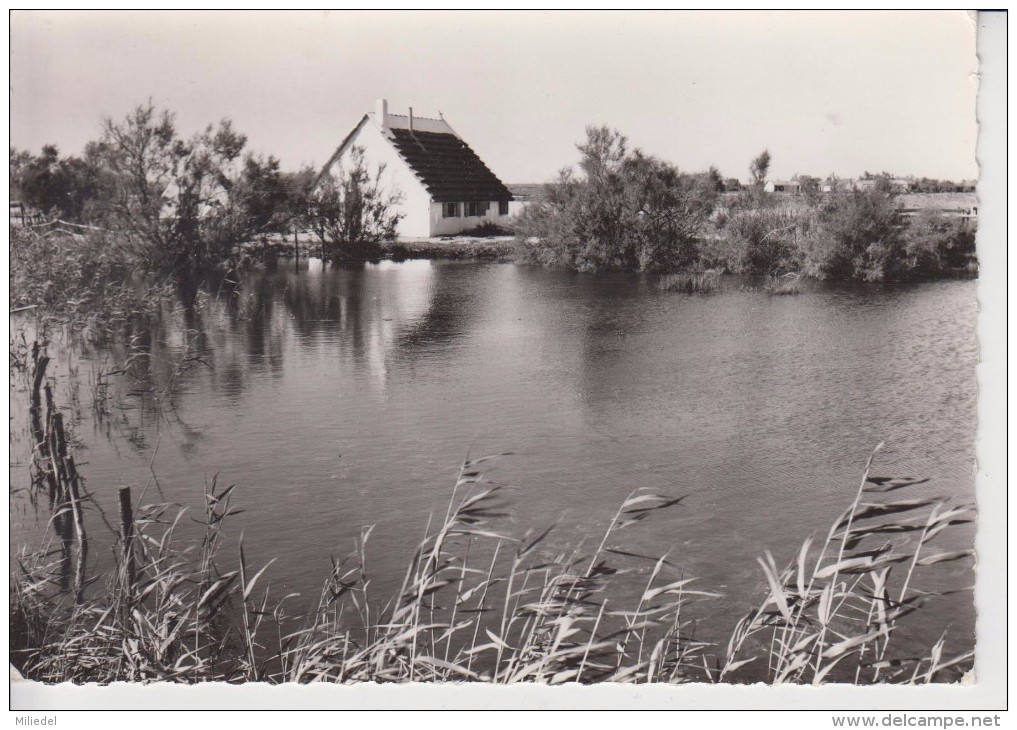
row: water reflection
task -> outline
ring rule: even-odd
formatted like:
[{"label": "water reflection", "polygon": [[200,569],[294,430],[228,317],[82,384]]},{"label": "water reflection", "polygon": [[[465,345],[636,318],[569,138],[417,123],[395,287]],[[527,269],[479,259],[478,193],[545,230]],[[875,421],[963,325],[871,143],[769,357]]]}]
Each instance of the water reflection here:
[{"label": "water reflection", "polygon": [[[368,373],[373,387],[384,389],[389,370],[396,362],[404,364],[418,358],[453,352],[457,340],[468,334],[472,322],[482,315],[499,272],[495,269],[480,271],[468,265],[434,265],[428,261],[340,266],[322,265],[319,259],[305,259],[295,266],[248,276],[215,298],[196,296],[194,302],[135,337],[132,348],[116,348],[111,357],[124,360],[134,352],[146,354],[136,365],[138,378],[166,387],[172,383],[183,389],[196,390],[210,387],[230,403],[237,404],[253,377],[265,373],[282,378],[288,357],[316,357],[327,354],[335,369],[352,368]],[[178,367],[182,354],[208,365],[208,373]]]},{"label": "water reflection", "polygon": [[426,291],[426,302],[400,324],[397,344],[409,358],[425,349],[433,353],[451,344],[453,340],[466,334],[470,323],[484,306],[482,298],[486,284],[484,275],[472,276],[470,270],[455,266],[430,267]]}]

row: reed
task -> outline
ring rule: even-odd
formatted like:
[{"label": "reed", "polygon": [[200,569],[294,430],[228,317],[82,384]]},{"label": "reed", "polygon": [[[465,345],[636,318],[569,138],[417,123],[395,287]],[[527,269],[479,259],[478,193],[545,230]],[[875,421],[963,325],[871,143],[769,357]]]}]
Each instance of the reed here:
[{"label": "reed", "polygon": [[948,659],[942,656],[945,636],[935,643],[924,656],[892,655],[892,641],[905,617],[913,615],[940,594],[915,588],[914,581],[920,568],[973,557],[972,550],[930,552],[931,541],[949,527],[972,522],[974,512],[971,506],[952,506],[943,498],[881,499],[882,495],[923,484],[927,479],[876,477],[869,474],[874,458],[870,457],[853,502],[832,524],[818,549],[810,536],[803,543],[796,557],[780,569],[769,552],[758,561],[768,584],[767,599],[741,619],[732,634],[720,673],[721,679],[731,679],[741,668],[766,661],[766,678],[773,683],[876,682],[916,683],[934,681],[952,669],[970,666],[973,650]]},{"label": "reed", "polygon": [[681,292],[687,294],[711,294],[719,292],[721,288],[719,271],[711,269],[700,272],[689,272],[665,275],[660,277],[657,284],[658,288],[663,291]]},{"label": "reed", "polygon": [[698,624],[716,593],[700,589],[676,556],[645,556],[628,549],[621,538],[664,511],[683,508],[685,498],[635,491],[623,500],[594,546],[552,547],[557,524],[531,530],[519,537],[502,532],[497,523],[508,513],[502,487],[482,474],[488,457],[463,461],[443,516],[431,520],[408,563],[400,588],[383,602],[373,595],[367,555],[371,528],[364,529],[346,557],[334,557],[313,610],[290,615],[286,608],[295,593],[274,600],[266,584],[270,564],[250,566],[241,535],[231,570],[222,555],[232,551],[223,527],[242,511],[232,504],[236,486],[221,487],[214,478],[204,489],[203,535],[197,545],[178,545],[177,531],[187,511],[164,504],[147,504],[122,490],[116,567],[77,602],[59,585],[54,550],[19,559],[11,597],[12,661],[26,677],[49,682],[245,681],[282,682],[473,681],[493,683],[694,682],[766,681],[780,683],[947,681],[972,664],[972,652],[946,658],[942,637],[921,658],[899,653],[892,641],[904,623],[936,596],[915,586],[926,567],[971,557],[971,551],[934,552],[930,545],[945,529],[971,520],[971,509],[934,498],[898,498],[898,493],[925,481],[871,476],[872,456],[849,507],[837,517],[819,546],[810,537],[783,569],[768,552],[759,561],[768,591],[759,605],[737,623],[725,648],[696,639]]},{"label": "reed", "polygon": [[787,273],[780,276],[773,275],[767,276],[763,284],[763,290],[768,294],[775,296],[797,295],[802,293],[802,273]]}]

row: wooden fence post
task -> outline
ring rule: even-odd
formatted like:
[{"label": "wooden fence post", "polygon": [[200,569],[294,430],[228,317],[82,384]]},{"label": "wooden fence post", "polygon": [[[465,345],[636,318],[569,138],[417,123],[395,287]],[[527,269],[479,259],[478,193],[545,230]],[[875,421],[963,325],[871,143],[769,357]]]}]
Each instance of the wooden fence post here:
[{"label": "wooden fence post", "polygon": [[[61,510],[63,514],[62,536],[65,546],[69,547],[72,526],[76,535],[78,544],[78,559],[76,565],[74,584],[75,603],[82,603],[87,555],[87,542],[79,482],[79,478],[73,458],[68,453],[62,413],[56,411],[51,414],[52,438],[50,454],[57,480],[61,487]],[[47,399],[50,396],[47,384]]]},{"label": "wooden fence post", "polygon": [[134,534],[134,520],[131,499],[130,486],[124,486],[119,488],[119,497],[121,524],[122,552],[124,567],[125,565],[128,592],[132,594],[136,578],[133,544]]}]

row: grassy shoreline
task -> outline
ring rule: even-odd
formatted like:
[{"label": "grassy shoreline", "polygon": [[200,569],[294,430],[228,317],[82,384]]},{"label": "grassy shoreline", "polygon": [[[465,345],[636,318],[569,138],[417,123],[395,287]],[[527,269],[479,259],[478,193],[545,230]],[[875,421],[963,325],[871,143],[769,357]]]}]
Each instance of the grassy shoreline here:
[{"label": "grassy shoreline", "polygon": [[[527,263],[527,258],[521,250],[518,237],[506,235],[489,237],[460,236],[402,239],[381,243],[383,258],[397,262],[407,260],[426,260],[493,261],[501,263]],[[277,258],[287,259],[312,257],[320,258],[320,242],[308,234],[301,234],[298,243],[294,243],[292,235],[284,239],[276,238],[261,242],[249,242],[240,249],[254,262]],[[815,274],[799,271],[778,275],[736,273],[719,268],[705,269],[694,267],[686,271],[656,274],[662,281],[661,290],[684,290],[671,285],[671,279],[721,276],[730,275],[756,278],[765,285],[779,279],[792,279],[797,283],[807,280],[822,281]],[[977,265],[944,269],[935,276],[931,275],[906,282],[967,279],[978,278]],[[786,281],[783,287],[767,286],[783,294],[792,293]],[[694,286],[688,293],[698,293]]]},{"label": "grassy shoreline", "polygon": [[[398,261],[412,259],[451,260],[492,260],[504,262],[516,261],[516,238],[510,234],[485,236],[462,235],[425,238],[403,238],[391,241],[385,241],[380,244],[383,257]],[[253,259],[277,257],[285,258],[306,257],[322,257],[321,240],[307,232],[282,236],[270,236],[246,243],[239,250]]]}]

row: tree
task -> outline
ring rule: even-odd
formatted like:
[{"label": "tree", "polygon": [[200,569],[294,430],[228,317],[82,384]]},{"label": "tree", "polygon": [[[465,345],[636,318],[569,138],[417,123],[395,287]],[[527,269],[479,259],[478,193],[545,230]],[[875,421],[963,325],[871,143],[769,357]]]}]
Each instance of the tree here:
[{"label": "tree", "polygon": [[697,237],[712,212],[719,189],[717,184],[720,176],[683,174],[675,166],[637,151],[626,162],[624,170],[629,207],[638,211],[626,237],[633,239],[639,271],[668,271],[690,266],[696,261],[698,253]]},{"label": "tree", "polygon": [[22,201],[36,210],[70,221],[79,221],[83,219],[86,207],[97,194],[97,175],[95,169],[84,160],[76,157],[61,158],[57,146],[45,145],[38,157],[25,152],[19,153],[11,149],[11,176],[12,192],[16,190]]},{"label": "tree", "polygon": [[168,248],[172,228],[170,220],[163,217],[163,211],[169,201],[166,195],[178,172],[182,159],[188,152],[177,136],[172,116],[168,111],[157,112],[150,100],[147,105],[139,105],[122,120],[103,119],[103,137],[87,151],[103,170],[103,203],[101,213],[105,224],[146,245],[164,250]]},{"label": "tree", "polygon": [[311,204],[312,195],[317,177],[317,171],[308,165],[297,171],[282,173],[282,183],[286,193],[284,207],[287,224],[293,227],[299,227],[305,230],[313,228],[309,215]]},{"label": "tree", "polygon": [[291,211],[289,207],[289,190],[285,176],[280,170],[280,162],[273,156],[264,157],[249,154],[245,157],[238,181],[233,191],[238,204],[246,219],[251,236],[283,232],[291,221]]},{"label": "tree", "polygon": [[717,167],[711,165],[707,172],[704,175],[705,182],[715,193],[720,193],[725,191],[725,185],[723,177]]},{"label": "tree", "polygon": [[326,172],[318,182],[309,199],[309,215],[311,226],[320,239],[328,256],[337,261],[359,261],[377,258],[381,252],[380,242],[395,239],[397,226],[404,215],[396,210],[403,197],[398,190],[386,190],[382,184],[385,165],[379,165],[372,174],[368,168],[363,147],[354,146],[347,161],[335,170]]},{"label": "tree", "polygon": [[807,196],[810,200],[814,199],[820,195],[821,191],[821,183],[820,178],[808,175],[798,175],[797,180],[801,188],[802,193]]},{"label": "tree", "polygon": [[178,165],[172,180],[177,195],[168,197],[167,204],[175,213],[171,216],[162,215],[170,227],[169,249],[174,257],[173,269],[208,269],[223,264],[231,255],[235,247],[250,239],[252,222],[243,206],[240,161],[247,137],[234,131],[230,121],[224,119],[215,127],[210,126],[187,142],[177,145]]},{"label": "tree", "polygon": [[766,181],[771,161],[771,157],[769,151],[765,150],[752,161],[749,170],[751,175],[754,187],[761,189],[765,186]]},{"label": "tree", "polygon": [[846,191],[849,186],[846,181],[838,177],[835,173],[831,173],[825,180],[824,187],[828,189],[828,192],[838,194]]},{"label": "tree", "polygon": [[99,170],[101,199],[95,213],[106,224],[137,244],[143,259],[149,266],[175,271],[209,269],[226,264],[238,245],[249,239],[255,227],[264,223],[264,217],[252,216],[253,183],[244,185],[244,171],[272,176],[270,163],[248,156],[251,166],[240,166],[247,136],[235,131],[226,118],[186,141],[177,134],[172,114],[167,111],[157,111],[151,102],[137,107],[120,121],[104,120],[102,140],[88,147],[87,154]]},{"label": "tree", "polygon": [[527,257],[539,263],[587,271],[610,270],[665,271],[693,264],[698,258],[698,236],[716,203],[718,174],[688,175],[668,163],[637,150],[629,153],[625,136],[606,127],[589,127],[586,142],[576,146],[581,154],[578,174],[569,169],[561,171],[557,181],[549,185],[544,199],[524,209],[517,228]]},{"label": "tree", "polygon": [[19,150],[12,146],[9,149],[9,180],[10,198],[13,200],[22,198],[21,187],[25,170],[32,161],[33,157],[31,153],[26,150]]}]

